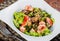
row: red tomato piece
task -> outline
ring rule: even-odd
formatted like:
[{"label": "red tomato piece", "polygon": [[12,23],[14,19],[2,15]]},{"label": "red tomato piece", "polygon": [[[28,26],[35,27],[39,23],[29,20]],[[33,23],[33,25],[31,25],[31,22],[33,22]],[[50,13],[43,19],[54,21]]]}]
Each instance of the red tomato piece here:
[{"label": "red tomato piece", "polygon": [[47,16],[46,21],[51,27],[53,25],[53,21],[49,18]]},{"label": "red tomato piece", "polygon": [[28,16],[24,16],[24,20],[22,24],[22,26],[25,26],[27,21],[29,20],[29,17]]}]

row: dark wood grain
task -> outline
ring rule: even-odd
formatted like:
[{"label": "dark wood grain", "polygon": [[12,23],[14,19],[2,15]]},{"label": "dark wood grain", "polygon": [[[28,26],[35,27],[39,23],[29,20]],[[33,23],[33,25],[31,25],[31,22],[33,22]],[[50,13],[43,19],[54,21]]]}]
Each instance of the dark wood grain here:
[{"label": "dark wood grain", "polygon": [[0,10],[1,10],[9,6],[17,1],[18,0],[0,0]]},{"label": "dark wood grain", "polygon": [[[6,41],[4,40],[9,41],[7,40],[12,41],[28,41],[25,39],[16,32],[11,28],[9,27],[11,26],[9,26],[5,23],[0,20],[0,39]],[[6,28],[11,34],[10,33],[8,37],[8,34],[6,37],[5,33],[8,32],[3,29]],[[17,39],[18,37],[20,39]],[[15,38],[16,36],[17,38]]]},{"label": "dark wood grain", "polygon": [[58,10],[59,12],[60,10],[60,0],[45,0],[50,6]]},{"label": "dark wood grain", "polygon": [[5,0],[0,0],[0,3],[3,3],[4,1]]}]

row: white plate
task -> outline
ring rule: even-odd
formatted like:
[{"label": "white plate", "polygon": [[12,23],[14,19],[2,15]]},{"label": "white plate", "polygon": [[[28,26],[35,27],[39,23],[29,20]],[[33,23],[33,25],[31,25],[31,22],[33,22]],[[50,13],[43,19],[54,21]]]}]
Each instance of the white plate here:
[{"label": "white plate", "polygon": [[[51,7],[43,0],[18,0],[17,2],[6,8],[0,11],[0,19],[6,23],[14,30],[23,37],[29,41],[48,41],[52,39],[54,37],[59,33],[60,33],[59,30],[60,32],[60,18],[59,20],[60,16],[59,12],[60,14],[60,12],[57,11]],[[32,5],[33,7],[37,7],[41,8],[41,9],[46,11],[52,15],[52,16],[55,20],[55,22],[53,26],[53,30],[52,33],[46,36],[41,37],[37,37],[29,36],[25,34],[24,34],[17,29],[14,25],[12,21],[13,21],[13,13],[16,11],[22,10],[26,5]]]}]

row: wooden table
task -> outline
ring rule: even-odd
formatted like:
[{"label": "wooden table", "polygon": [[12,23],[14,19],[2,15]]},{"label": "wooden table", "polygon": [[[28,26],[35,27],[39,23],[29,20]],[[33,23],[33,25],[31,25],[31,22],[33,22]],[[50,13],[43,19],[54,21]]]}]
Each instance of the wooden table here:
[{"label": "wooden table", "polygon": [[1,10],[7,7],[17,1],[18,0],[0,0],[0,10]]},{"label": "wooden table", "polygon": [[60,0],[45,0],[50,6],[58,10],[59,12],[60,10]]}]

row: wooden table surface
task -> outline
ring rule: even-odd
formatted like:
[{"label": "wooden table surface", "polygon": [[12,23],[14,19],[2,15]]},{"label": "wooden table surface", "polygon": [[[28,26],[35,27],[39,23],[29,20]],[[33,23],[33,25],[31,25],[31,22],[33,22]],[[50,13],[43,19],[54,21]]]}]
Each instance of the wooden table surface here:
[{"label": "wooden table surface", "polygon": [[0,0],[0,10],[1,10],[7,7],[17,1],[18,0]]},{"label": "wooden table surface", "polygon": [[[4,40],[4,41],[28,41],[21,36],[11,28],[7,24],[0,20],[0,41],[2,40]],[[8,36],[8,35],[6,37],[5,32],[7,32],[9,35],[11,35],[11,36]],[[6,30],[6,29],[8,29]],[[9,30],[7,31],[7,30]],[[10,31],[8,32],[8,31]],[[9,33],[9,32],[11,32]],[[10,34],[11,33],[11,34]],[[12,37],[13,36],[13,37]]]},{"label": "wooden table surface", "polygon": [[60,0],[45,0],[48,4],[59,11],[60,11]]}]

